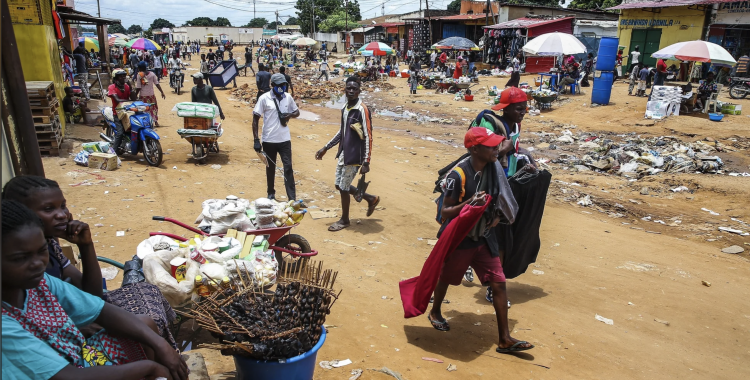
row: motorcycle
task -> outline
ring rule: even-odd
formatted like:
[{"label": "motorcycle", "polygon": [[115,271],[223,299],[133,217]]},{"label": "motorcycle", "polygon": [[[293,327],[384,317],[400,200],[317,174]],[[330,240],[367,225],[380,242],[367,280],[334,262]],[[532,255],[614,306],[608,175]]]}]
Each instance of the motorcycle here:
[{"label": "motorcycle", "polygon": [[181,94],[181,90],[183,79],[184,74],[182,73],[181,68],[177,68],[173,70],[173,73],[170,82],[170,87],[174,89],[176,94],[179,95]]},{"label": "motorcycle", "polygon": [[[153,126],[150,114],[148,112],[150,104],[140,101],[136,101],[123,107],[124,110],[134,112],[134,114],[129,116],[130,123],[130,127],[127,131],[126,129],[120,147],[114,147],[117,155],[120,156],[127,152],[133,155],[143,152],[144,157],[150,166],[157,166],[161,165],[163,158],[163,154],[159,135],[153,130]],[[113,111],[112,107],[99,107],[105,121],[104,129],[104,133],[100,133],[100,137],[111,144],[115,142],[116,134],[118,129],[116,123],[120,123]]]},{"label": "motorcycle", "polygon": [[743,99],[747,97],[750,92],[750,78],[738,77],[732,77],[729,87],[729,94],[732,99]]}]

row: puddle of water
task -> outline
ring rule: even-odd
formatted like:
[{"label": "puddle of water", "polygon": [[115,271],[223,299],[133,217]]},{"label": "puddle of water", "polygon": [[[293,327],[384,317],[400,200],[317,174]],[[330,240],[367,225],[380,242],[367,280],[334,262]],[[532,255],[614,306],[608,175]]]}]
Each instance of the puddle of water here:
[{"label": "puddle of water", "polygon": [[331,97],[329,101],[324,102],[320,103],[320,106],[336,109],[342,109],[344,105],[345,105],[347,101],[345,96],[341,95],[337,96],[335,96]]},{"label": "puddle of water", "polygon": [[320,116],[312,112],[300,109],[300,116],[297,118],[304,120],[312,121],[316,121],[320,120]]}]

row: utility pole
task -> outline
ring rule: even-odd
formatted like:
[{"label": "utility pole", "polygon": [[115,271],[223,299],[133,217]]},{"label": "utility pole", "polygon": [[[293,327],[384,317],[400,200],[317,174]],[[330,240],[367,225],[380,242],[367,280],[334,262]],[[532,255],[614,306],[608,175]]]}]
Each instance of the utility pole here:
[{"label": "utility pole", "polygon": [[429,32],[429,45],[431,46],[433,43],[432,37],[432,33],[431,20],[429,16],[429,0],[425,0],[426,11],[427,15]]},{"label": "utility pole", "polygon": [[256,2],[257,1],[253,0],[253,17],[255,20],[256,16]]},{"label": "utility pole", "polygon": [[312,33],[312,37],[310,38],[314,38],[315,30],[315,17],[314,10],[315,6],[314,4],[314,0],[312,0],[312,6],[311,8],[312,12],[311,27]]},{"label": "utility pole", "polygon": [[485,12],[486,17],[485,24],[486,26],[489,25],[488,20],[490,7],[491,5],[490,0],[487,0],[487,12]]},{"label": "utility pole", "polygon": [[97,0],[97,5],[98,17],[102,18],[101,17],[100,4],[100,2],[101,1]]},{"label": "utility pole", "polygon": [[422,9],[422,0],[420,0],[419,6],[419,10],[421,13]]},{"label": "utility pole", "polygon": [[278,35],[279,34],[278,29],[279,22],[278,9],[275,13],[276,17],[276,35]]},{"label": "utility pole", "polygon": [[381,5],[381,16],[384,16],[384,6],[385,2],[384,1]]}]

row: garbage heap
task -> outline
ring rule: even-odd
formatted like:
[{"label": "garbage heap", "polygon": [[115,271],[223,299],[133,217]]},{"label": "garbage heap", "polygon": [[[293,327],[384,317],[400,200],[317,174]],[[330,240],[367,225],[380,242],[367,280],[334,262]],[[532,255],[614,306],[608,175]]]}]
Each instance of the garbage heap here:
[{"label": "garbage heap", "polygon": [[238,355],[263,360],[273,360],[288,359],[310,351],[320,338],[326,317],[342,291],[336,292],[334,286],[338,272],[323,269],[322,262],[305,264],[297,273],[286,273],[277,285],[274,293],[258,292],[251,286],[246,286],[247,279],[240,276],[209,297],[195,304],[190,312],[182,314],[195,320],[203,328],[211,332],[213,336],[219,339],[219,343],[198,345],[199,347],[220,350],[223,355]]},{"label": "garbage heap", "polygon": [[560,153],[558,157],[551,160],[552,163],[567,165],[572,170],[584,171],[591,170],[613,174],[639,177],[656,174],[660,172],[679,173],[721,173],[724,164],[720,157],[716,156],[717,148],[702,141],[692,142],[685,142],[673,136],[664,136],[645,138],[634,134],[624,135],[598,135],[584,132],[575,134],[569,130],[564,130],[561,135],[542,132],[540,141],[547,144],[548,149],[553,150],[559,149],[568,151],[581,150],[586,152],[579,158],[574,154]]},{"label": "garbage heap", "polygon": [[[344,93],[344,81],[332,81],[312,83],[310,80],[293,82],[295,96],[294,97],[295,101],[302,99],[327,99],[334,95],[340,95]],[[231,91],[231,94],[242,101],[254,104],[257,96],[257,88],[246,83]]]}]

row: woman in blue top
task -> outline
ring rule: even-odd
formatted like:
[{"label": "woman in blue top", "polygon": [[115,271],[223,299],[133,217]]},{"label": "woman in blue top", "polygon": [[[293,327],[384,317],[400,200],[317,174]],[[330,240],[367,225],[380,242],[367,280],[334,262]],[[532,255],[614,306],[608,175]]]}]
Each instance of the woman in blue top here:
[{"label": "woman in blue top", "polygon": [[[64,380],[71,379],[134,379],[163,377],[184,380],[188,379],[187,365],[170,345],[145,324],[131,314],[96,297],[80,291],[75,287],[45,273],[49,257],[41,220],[30,210],[18,201],[2,200],[2,207],[2,355],[2,378],[11,380],[42,379]],[[78,327],[89,325],[95,322],[105,328],[86,339]]]}]

